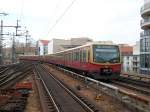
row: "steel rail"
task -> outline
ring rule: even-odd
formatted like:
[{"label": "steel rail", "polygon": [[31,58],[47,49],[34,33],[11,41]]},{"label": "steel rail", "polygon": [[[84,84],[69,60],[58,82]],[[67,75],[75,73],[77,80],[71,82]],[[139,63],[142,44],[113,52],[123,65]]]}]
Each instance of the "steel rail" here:
[{"label": "steel rail", "polygon": [[[79,100],[75,98],[78,98],[72,91],[72,94],[70,94],[71,91],[68,89],[70,92],[69,92],[65,89],[55,80],[53,78],[48,72],[46,69],[41,66],[39,66],[40,70],[41,70],[40,73],[43,73],[42,77],[42,79],[43,77],[45,82],[47,77],[48,78],[48,77],[50,78],[49,81],[50,82],[52,81],[51,87],[50,85],[48,89],[52,90],[52,89],[56,90],[56,91],[52,91],[52,95],[57,103],[61,109],[61,112],[63,111],[63,112],[67,111],[68,112],[73,111],[72,109],[76,109],[74,111],[80,111],[85,112],[83,111],[90,112],[95,112],[98,110],[91,110],[93,109],[89,110],[85,105],[89,106],[88,105],[79,99]],[[58,90],[61,91],[59,90],[63,91],[57,94],[59,96],[58,98],[55,94],[55,92],[58,92]],[[63,96],[63,94],[67,95],[67,100],[66,97]],[[72,95],[73,94],[77,97],[73,97]],[[65,102],[66,103],[62,102],[62,101],[63,99]],[[53,88],[53,84],[55,85]],[[45,83],[48,84],[48,83],[49,82]],[[48,79],[46,80],[48,81]],[[61,97],[61,100],[60,99]]]},{"label": "steel rail", "polygon": [[29,73],[31,69],[31,66],[29,65],[25,65],[27,66],[24,66],[13,72],[9,74],[7,74],[0,79],[0,87],[3,88],[5,87],[3,86],[7,87],[6,86],[10,85],[10,83],[15,83],[16,81],[17,80],[21,78],[22,77],[23,77],[25,76],[20,74],[22,74]]},{"label": "steel rail", "polygon": [[134,90],[139,92],[143,94],[150,95],[150,88],[147,87],[147,88],[139,86],[135,84],[131,84],[127,82],[116,81],[112,81],[112,84],[116,84],[124,87],[128,89]]},{"label": "steel rail", "polygon": [[[143,97],[139,97],[139,96],[131,92],[128,92],[124,90],[110,84],[109,84],[95,80],[88,77],[83,76],[79,74],[73,72],[60,67],[58,67],[54,66],[57,68],[65,73],[70,73],[66,75],[68,75],[80,80],[81,80],[85,83],[97,89],[98,90],[102,91],[102,92],[115,98],[127,105],[127,106],[130,105],[131,109],[133,109],[145,112],[149,112],[150,110],[150,100]],[[53,66],[55,65],[51,65]]]},{"label": "steel rail", "polygon": [[[121,73],[120,77],[121,76],[123,78],[129,78],[134,80],[146,82],[150,82],[150,76],[149,75],[145,75],[141,74],[142,75],[136,74],[138,75],[126,73]],[[144,81],[144,80],[148,80],[149,81]],[[136,78],[136,79],[135,80],[135,78]]]},{"label": "steel rail", "polygon": [[93,110],[85,103],[80,99],[70,90],[66,87],[65,86],[65,85],[61,83],[63,82],[61,82],[53,76],[50,72],[46,70],[47,69],[42,66],[43,70],[47,71],[47,72],[59,85],[66,90],[66,92],[70,94],[73,98],[83,106],[84,106],[85,109],[89,112],[94,112],[94,110]]},{"label": "steel rail", "polygon": [[9,87],[7,86],[11,84],[9,83],[13,83],[18,82],[16,80],[20,79],[25,76],[21,74],[25,74],[26,72],[26,74],[31,72],[31,71],[30,67],[29,69],[27,69],[22,72],[17,73],[5,80],[1,83],[0,82],[0,86],[1,88],[5,88],[3,86],[5,86],[6,89],[6,86]]},{"label": "steel rail", "polygon": [[149,89],[150,87],[150,82],[141,81],[141,80],[132,79],[127,77],[121,77],[123,76],[119,77],[117,81],[123,82],[131,84],[137,85],[141,87],[144,87]]},{"label": "steel rail", "polygon": [[[56,109],[57,112],[61,112],[59,109],[52,96],[46,85],[41,76],[38,70],[37,71],[37,67],[34,65],[36,72],[42,82],[43,85],[47,93],[50,98],[50,100],[51,100],[53,104],[55,109]],[[45,112],[46,112],[44,108],[43,110]],[[42,108],[43,108],[43,107],[42,106]]]}]

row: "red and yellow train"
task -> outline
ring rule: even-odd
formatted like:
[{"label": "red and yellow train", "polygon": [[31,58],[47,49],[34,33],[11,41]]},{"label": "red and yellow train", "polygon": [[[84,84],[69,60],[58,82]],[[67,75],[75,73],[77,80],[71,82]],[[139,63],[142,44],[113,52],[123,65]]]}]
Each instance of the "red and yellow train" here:
[{"label": "red and yellow train", "polygon": [[121,66],[120,53],[119,46],[115,45],[94,43],[90,43],[92,44],[89,44],[81,46],[63,51],[53,54],[46,55],[42,56],[22,56],[21,55],[20,60],[39,61],[45,62],[68,68],[74,70],[79,71],[85,75],[92,77],[96,79],[117,79],[120,74],[121,70]]}]

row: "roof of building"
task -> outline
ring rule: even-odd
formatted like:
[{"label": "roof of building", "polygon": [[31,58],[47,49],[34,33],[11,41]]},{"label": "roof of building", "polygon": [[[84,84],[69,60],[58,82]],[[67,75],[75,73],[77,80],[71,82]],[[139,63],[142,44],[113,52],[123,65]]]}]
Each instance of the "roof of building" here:
[{"label": "roof of building", "polygon": [[133,52],[133,47],[127,46],[125,47],[120,47],[121,52]]},{"label": "roof of building", "polygon": [[49,42],[49,40],[39,40],[42,44],[47,45]]}]

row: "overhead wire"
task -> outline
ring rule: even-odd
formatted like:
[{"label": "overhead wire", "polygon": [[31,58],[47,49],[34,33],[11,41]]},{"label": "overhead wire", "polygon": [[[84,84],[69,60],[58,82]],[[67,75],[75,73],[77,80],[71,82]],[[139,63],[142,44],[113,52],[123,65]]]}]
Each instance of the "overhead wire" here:
[{"label": "overhead wire", "polygon": [[48,33],[49,34],[59,22],[65,15],[73,5],[74,4],[76,0],[73,0],[64,11],[58,18],[57,20],[56,18],[56,20],[49,30]]},{"label": "overhead wire", "polygon": [[[58,1],[55,6],[54,10],[51,15],[51,16],[48,17],[52,19],[54,17],[55,17],[56,12],[59,8],[59,7],[61,0],[58,0]],[[49,30],[48,30],[46,36],[48,35]],[[48,29],[50,29],[51,28],[50,25]],[[51,23],[49,20],[49,25]]]}]

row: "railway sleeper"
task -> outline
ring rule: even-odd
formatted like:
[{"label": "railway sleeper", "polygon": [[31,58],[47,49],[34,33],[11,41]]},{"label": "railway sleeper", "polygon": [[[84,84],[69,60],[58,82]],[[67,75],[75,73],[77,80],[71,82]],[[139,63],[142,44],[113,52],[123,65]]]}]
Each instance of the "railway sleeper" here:
[{"label": "railway sleeper", "polygon": [[[100,110],[96,109],[96,107],[92,104],[85,98],[81,96],[78,92],[79,91],[76,91],[72,89],[69,87],[67,86],[69,85],[67,85],[62,81],[59,80],[60,82],[72,92],[82,101],[93,110],[96,110],[94,112],[96,111],[97,112]],[[44,70],[47,70],[45,69],[47,68],[43,67]],[[49,73],[50,73],[50,72],[49,71]],[[52,73],[51,72],[51,74],[52,74]],[[56,77],[56,79],[57,79],[57,78]],[[80,87],[80,89],[81,89],[81,88]]]}]

